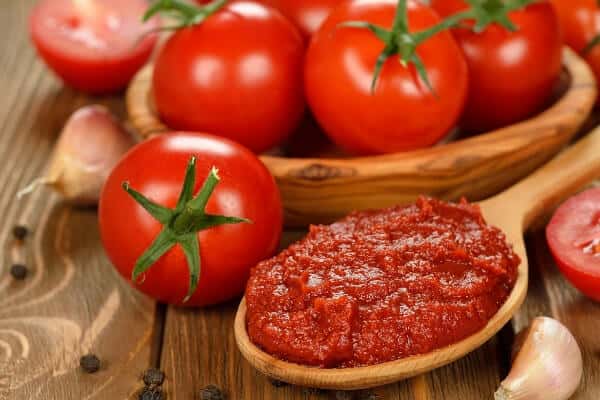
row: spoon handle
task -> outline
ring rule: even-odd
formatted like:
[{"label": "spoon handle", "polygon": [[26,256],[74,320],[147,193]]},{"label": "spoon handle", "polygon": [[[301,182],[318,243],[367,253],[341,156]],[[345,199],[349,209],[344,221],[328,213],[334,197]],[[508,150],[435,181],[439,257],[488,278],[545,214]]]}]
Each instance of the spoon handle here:
[{"label": "spoon handle", "polygon": [[600,127],[596,127],[593,131],[573,145],[567,148],[545,165],[515,185],[503,192],[484,202],[497,209],[506,209],[507,215],[511,214],[520,216],[521,229],[526,229],[537,217],[550,210],[567,197],[573,194],[580,188],[594,179],[600,177]]}]

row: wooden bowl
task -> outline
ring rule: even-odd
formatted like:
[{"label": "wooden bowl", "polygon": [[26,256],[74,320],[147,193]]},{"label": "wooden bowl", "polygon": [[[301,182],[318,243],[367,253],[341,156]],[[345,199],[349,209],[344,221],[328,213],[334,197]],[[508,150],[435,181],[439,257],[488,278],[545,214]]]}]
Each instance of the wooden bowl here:
[{"label": "wooden bowl", "polygon": [[[564,49],[564,78],[565,87],[560,96],[547,110],[528,120],[491,132],[422,150],[380,156],[349,158],[292,158],[264,154],[261,158],[274,176],[282,193],[287,226],[330,222],[356,209],[377,208],[413,202],[418,195],[427,194],[441,199],[454,200],[463,196],[473,201],[480,200],[502,191],[530,173],[552,157],[573,138],[589,115],[596,100],[596,82],[590,69],[584,61],[571,50]],[[127,107],[131,124],[143,138],[170,130],[160,121],[153,104],[151,90],[152,67],[148,66],[137,74],[127,92]]]}]

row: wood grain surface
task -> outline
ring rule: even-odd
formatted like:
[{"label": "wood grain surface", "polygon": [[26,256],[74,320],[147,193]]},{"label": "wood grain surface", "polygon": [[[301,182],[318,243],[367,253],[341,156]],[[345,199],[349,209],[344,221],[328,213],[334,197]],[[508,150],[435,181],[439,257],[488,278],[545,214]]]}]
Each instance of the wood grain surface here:
[{"label": "wood grain surface", "polygon": [[[99,242],[95,210],[71,208],[45,190],[19,201],[14,197],[17,190],[42,173],[62,124],[73,110],[87,103],[104,103],[120,116],[125,116],[124,102],[121,97],[90,98],[63,87],[36,58],[27,38],[27,15],[34,0],[0,0],[0,163],[0,214],[3,218],[0,233],[0,400],[136,400],[142,371],[152,365],[159,365],[168,375],[163,389],[167,399],[199,400],[199,390],[208,384],[217,384],[226,390],[230,399],[259,400],[292,399],[331,399],[470,400],[491,399],[493,391],[507,371],[513,334],[537,315],[551,315],[563,321],[575,334],[584,352],[585,377],[574,400],[598,400],[600,394],[600,305],[587,300],[562,279],[548,252],[541,225],[527,236],[530,267],[530,289],[525,304],[510,325],[479,349],[453,364],[407,381],[358,393],[322,392],[288,386],[276,387],[246,363],[235,347],[232,324],[236,303],[202,310],[189,310],[161,307],[130,289],[113,271],[102,252]],[[102,362],[102,369],[95,375],[84,374],[78,367],[79,356],[88,352],[96,353]],[[31,270],[25,281],[14,281],[9,274],[10,264],[23,261]],[[13,239],[11,232],[14,223],[27,224],[33,230],[22,245]],[[286,234],[286,241],[293,240],[297,233]]]}]

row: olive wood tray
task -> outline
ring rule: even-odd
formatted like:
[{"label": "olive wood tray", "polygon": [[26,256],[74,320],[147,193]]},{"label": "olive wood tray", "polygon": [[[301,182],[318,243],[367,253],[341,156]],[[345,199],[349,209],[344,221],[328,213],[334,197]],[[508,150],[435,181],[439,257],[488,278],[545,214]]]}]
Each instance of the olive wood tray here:
[{"label": "olive wood tray", "polygon": [[[491,132],[420,150],[380,156],[349,158],[313,157],[285,157],[286,150],[280,151],[278,156],[271,153],[260,156],[276,179],[282,195],[287,225],[292,226],[330,222],[356,209],[377,208],[413,202],[418,195],[428,194],[441,199],[454,200],[464,196],[473,201],[484,199],[505,189],[530,173],[552,157],[574,137],[589,116],[596,99],[596,84],[593,74],[585,62],[571,50],[564,48],[564,60],[563,87],[556,101],[542,113],[526,121]],[[139,72],[128,89],[126,100],[130,122],[142,138],[170,131],[159,119],[154,106],[151,93],[151,64]],[[305,145],[303,137],[295,142]]]},{"label": "olive wood tray", "polygon": [[457,360],[481,346],[490,339],[512,318],[526,297],[528,285],[528,259],[523,234],[535,219],[586,184],[600,176],[600,127],[576,144],[563,152],[533,174],[500,194],[478,203],[487,222],[501,229],[521,260],[515,285],[509,297],[498,311],[481,330],[457,343],[424,354],[370,366],[340,369],[323,369],[301,365],[278,359],[263,351],[251,342],[246,329],[246,306],[245,297],[240,303],[234,323],[235,340],[242,354],[256,369],[273,378],[298,385],[330,389],[354,390],[375,387],[418,375]]}]

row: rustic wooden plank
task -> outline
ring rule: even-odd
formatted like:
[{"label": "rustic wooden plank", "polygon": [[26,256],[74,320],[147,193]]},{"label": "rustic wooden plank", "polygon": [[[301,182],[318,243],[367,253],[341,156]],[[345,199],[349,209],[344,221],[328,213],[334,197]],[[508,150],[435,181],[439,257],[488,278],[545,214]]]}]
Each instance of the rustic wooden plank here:
[{"label": "rustic wooden plank", "polygon": [[[0,279],[0,350],[0,398],[15,399],[128,399],[140,385],[140,374],[150,364],[150,351],[153,328],[154,304],[129,288],[108,263],[100,247],[95,212],[91,210],[78,210],[46,200],[33,236],[22,245],[12,243],[11,258],[26,262],[31,271],[24,281],[15,281],[4,270]],[[79,367],[79,358],[86,353],[96,353],[102,362],[102,370],[92,375],[83,373]]]},{"label": "rustic wooden plank", "polygon": [[[3,167],[0,171],[0,211],[4,221],[0,228],[0,392],[1,400],[92,399],[120,399],[133,398],[132,394],[141,386],[140,373],[151,364],[155,303],[131,290],[110,266],[101,248],[95,209],[78,210],[60,203],[58,197],[44,190],[22,200],[15,199],[16,190],[42,173],[60,129],[72,111],[84,104],[95,102],[103,103],[123,117],[124,111],[122,99],[116,96],[92,99],[65,88],[46,69],[36,57],[27,35],[27,17],[34,0],[22,0],[2,3],[0,15],[0,88],[0,157]],[[102,369],[94,375],[84,374],[79,367],[79,356],[89,352],[97,354],[102,362]],[[22,245],[12,238],[11,230],[15,223],[24,223],[34,230]],[[30,269],[26,280],[16,281],[9,274],[10,264],[23,261]]]}]

